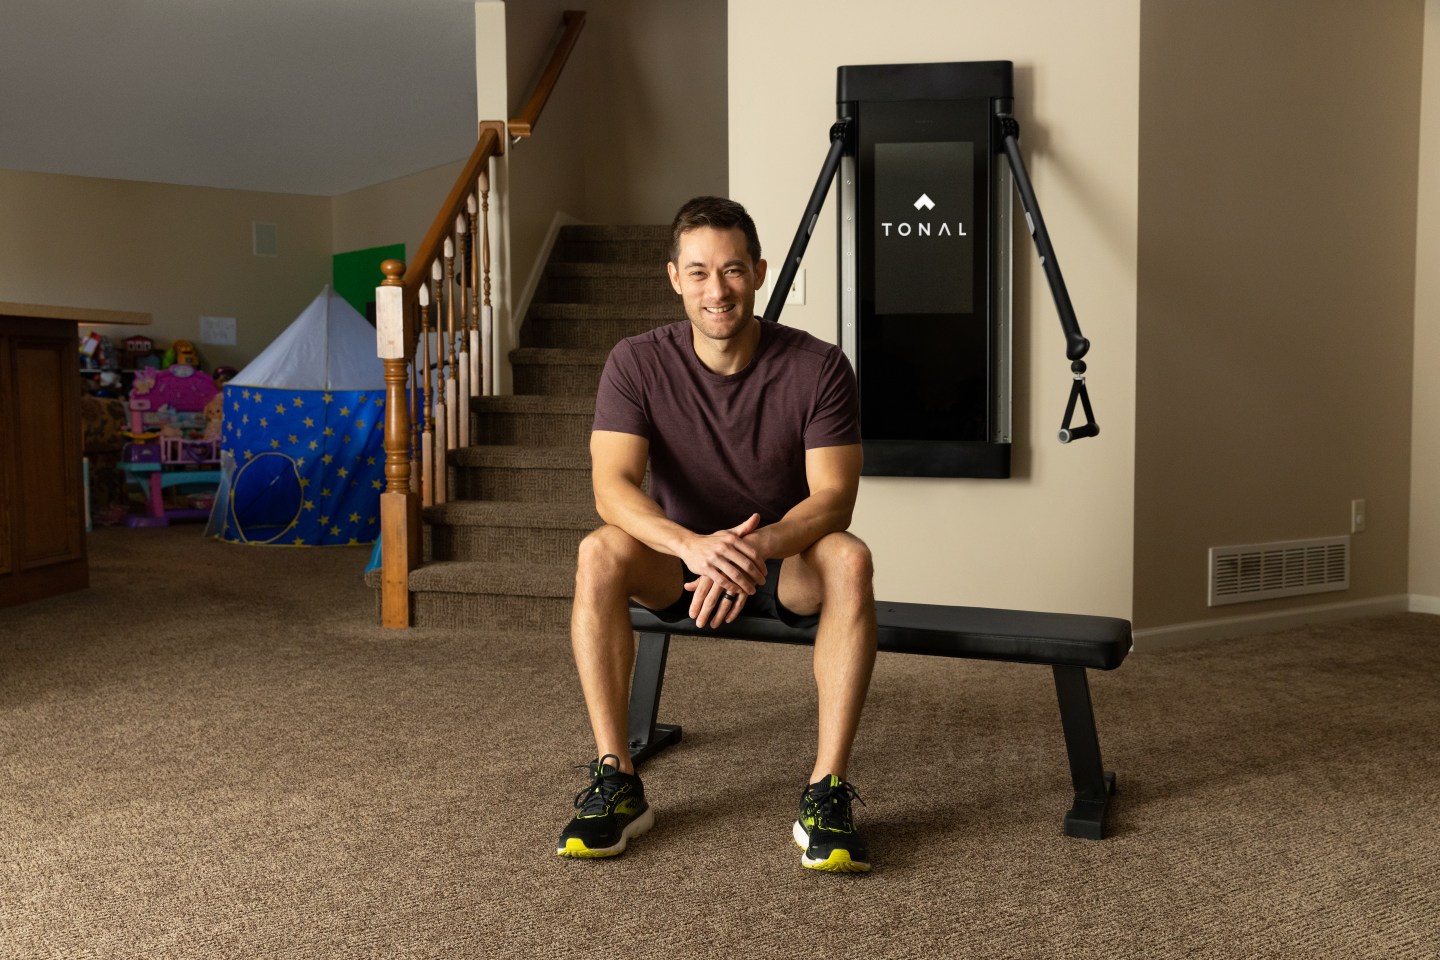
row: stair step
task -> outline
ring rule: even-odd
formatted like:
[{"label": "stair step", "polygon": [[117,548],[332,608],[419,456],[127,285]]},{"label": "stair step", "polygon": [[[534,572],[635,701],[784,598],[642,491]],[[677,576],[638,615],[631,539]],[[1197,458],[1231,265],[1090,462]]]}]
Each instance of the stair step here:
[{"label": "stair step", "polygon": [[618,278],[659,279],[665,282],[666,289],[670,290],[667,274],[663,267],[657,272],[653,264],[648,262],[595,262],[552,260],[546,265],[545,272],[546,277],[608,279]]},{"label": "stair step", "polygon": [[514,564],[542,564],[573,568],[579,542],[602,522],[591,503],[551,503],[479,501],[463,500],[426,508],[423,513],[430,537],[431,555],[451,560]]},{"label": "stair step", "polygon": [[622,262],[618,263],[552,263],[545,271],[534,298],[536,302],[579,303],[602,303],[634,306],[652,304],[678,305],[679,300],[670,283],[664,267],[653,262]]},{"label": "stair step", "polygon": [[683,318],[683,309],[677,297],[671,304],[647,304],[634,307],[619,307],[610,304],[572,303],[533,303],[527,312],[527,321],[537,319],[574,320],[580,321],[631,318],[636,317],[654,321],[656,325],[666,322],[672,322]]},{"label": "stair step", "polygon": [[671,226],[663,224],[571,224],[562,226],[560,232],[560,239],[569,240],[582,240],[590,242],[615,242],[638,239],[659,239],[669,241]]},{"label": "stair step", "polygon": [[[638,311],[616,310],[613,316],[557,317],[538,315],[533,307],[521,332],[521,347],[572,349],[602,349],[607,351],[624,338],[644,333],[684,317],[683,311],[678,304],[670,304],[648,316]],[[591,312],[600,313],[595,307],[590,307]]]},{"label": "stair step", "polygon": [[587,443],[593,420],[594,396],[552,396],[528,394],[514,394],[472,399],[472,438],[476,444],[495,445],[555,446],[582,445]]},{"label": "stair step", "polygon": [[493,445],[461,448],[448,452],[451,481],[448,490],[450,501],[469,500],[555,502],[593,502],[588,448],[583,445],[547,447],[517,447]]},{"label": "stair step", "polygon": [[563,396],[588,396],[593,398],[597,389],[602,368],[608,353],[608,349],[557,349],[533,347],[522,347],[511,351],[509,356],[512,367],[512,380],[514,392],[518,394],[545,394]]},{"label": "stair step", "polygon": [[568,601],[573,597],[574,575],[573,565],[490,563],[478,561],[437,561],[425,564],[410,573],[411,592],[442,592],[478,595],[563,598]]},{"label": "stair step", "polygon": [[670,231],[669,226],[641,225],[609,226],[587,225],[572,225],[562,227],[552,254],[552,260],[578,262],[625,262],[653,264],[661,270],[669,255]]},{"label": "stair step", "polygon": [[592,503],[559,503],[520,501],[492,501],[459,500],[424,508],[423,513],[426,523],[459,527],[485,525],[501,527],[522,527],[526,529],[577,529],[592,530],[602,523]]},{"label": "stair step", "polygon": [[573,594],[574,565],[491,563],[476,561],[438,561],[426,564],[411,572],[409,584],[412,595],[412,618],[415,626],[473,630],[493,625],[548,630],[563,629],[568,622]]}]

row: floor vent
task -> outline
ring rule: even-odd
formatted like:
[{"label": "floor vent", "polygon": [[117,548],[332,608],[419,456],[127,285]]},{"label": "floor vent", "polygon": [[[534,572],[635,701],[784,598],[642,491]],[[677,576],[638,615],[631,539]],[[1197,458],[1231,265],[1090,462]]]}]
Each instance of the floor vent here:
[{"label": "floor vent", "polygon": [[1350,536],[1238,546],[1212,547],[1209,551],[1209,605],[1213,606],[1348,589],[1350,568]]}]

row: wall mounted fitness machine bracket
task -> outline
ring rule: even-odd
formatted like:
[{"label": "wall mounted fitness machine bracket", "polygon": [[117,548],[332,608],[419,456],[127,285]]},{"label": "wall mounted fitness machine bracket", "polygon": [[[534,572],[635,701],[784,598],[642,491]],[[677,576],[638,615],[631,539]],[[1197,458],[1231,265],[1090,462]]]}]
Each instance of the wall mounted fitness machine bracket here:
[{"label": "wall mounted fitness machine bracket", "polygon": [[[839,173],[839,342],[859,376],[866,475],[1004,478],[1010,475],[1011,413],[1011,316],[1012,176],[1059,314],[1074,379],[1059,437],[1062,443],[1098,434],[1084,378],[1088,342],[1081,334],[1019,147],[1019,126],[1013,116],[1012,64],[1006,61],[840,67],[838,71],[838,121],[830,128],[830,147],[764,315],[777,322],[832,182]],[[1071,426],[1077,400],[1088,422]]]}]

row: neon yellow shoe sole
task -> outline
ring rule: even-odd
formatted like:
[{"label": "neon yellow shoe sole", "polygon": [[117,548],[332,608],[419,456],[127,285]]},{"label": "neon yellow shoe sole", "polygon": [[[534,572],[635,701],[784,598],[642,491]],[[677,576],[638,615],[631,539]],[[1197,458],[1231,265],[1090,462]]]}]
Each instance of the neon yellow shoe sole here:
[{"label": "neon yellow shoe sole", "polygon": [[569,858],[586,859],[603,858],[617,856],[625,851],[629,840],[646,832],[654,826],[653,809],[647,808],[643,813],[623,829],[619,841],[612,846],[601,848],[590,848],[579,837],[562,838],[565,842],[555,850],[558,856]]},{"label": "neon yellow shoe sole", "polygon": [[825,860],[808,857],[808,837],[802,825],[798,821],[793,825],[792,834],[795,843],[803,850],[801,861],[803,867],[814,870],[838,873],[865,873],[871,871],[871,863],[852,859],[849,851],[842,849],[834,849]]}]

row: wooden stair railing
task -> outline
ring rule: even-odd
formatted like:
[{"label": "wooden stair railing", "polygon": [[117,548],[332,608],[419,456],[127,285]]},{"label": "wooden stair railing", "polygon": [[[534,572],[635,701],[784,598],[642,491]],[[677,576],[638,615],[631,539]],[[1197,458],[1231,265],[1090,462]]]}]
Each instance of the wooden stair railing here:
[{"label": "wooden stair railing", "polygon": [[562,33],[546,67],[536,84],[519,116],[509,120],[509,133],[515,141],[531,136],[545,105],[554,89],[584,26],[586,15],[584,11],[566,10],[562,16]]},{"label": "wooden stair railing", "polygon": [[[470,398],[495,393],[489,206],[491,162],[505,151],[506,125],[502,120],[481,122],[477,144],[408,266],[397,259],[381,264],[385,278],[376,293],[377,352],[384,364],[386,391],[385,446],[385,488],[381,495],[381,620],[384,627],[407,628],[412,617],[408,575],[423,562],[420,507],[447,502],[446,452],[470,444]],[[509,121],[514,137],[530,136],[586,21],[583,11],[565,11],[561,38],[519,118]]]}]

